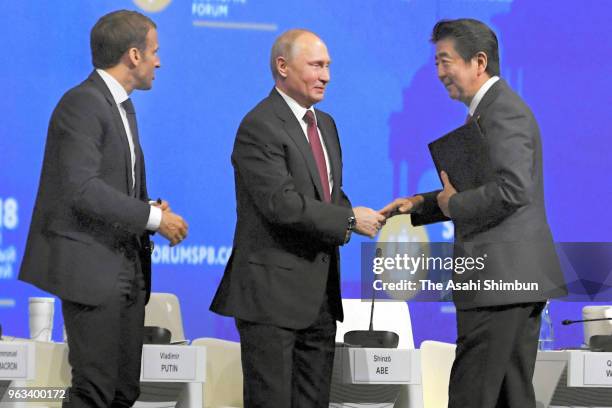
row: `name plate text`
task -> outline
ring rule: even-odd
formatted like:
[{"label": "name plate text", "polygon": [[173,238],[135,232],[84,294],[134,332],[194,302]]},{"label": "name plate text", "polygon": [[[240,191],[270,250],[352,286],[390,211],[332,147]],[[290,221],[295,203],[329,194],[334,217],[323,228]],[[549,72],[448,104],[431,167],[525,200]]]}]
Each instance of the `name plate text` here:
[{"label": "name plate text", "polygon": [[351,350],[354,354],[353,369],[354,367],[354,382],[381,383],[409,383],[411,380],[411,360],[409,350],[387,349],[360,349],[356,348]]},{"label": "name plate text", "polygon": [[0,378],[9,379],[27,379],[28,359],[28,346],[25,344],[11,343],[0,343]]},{"label": "name plate text", "polygon": [[149,380],[183,380],[187,381],[196,379],[197,350],[195,348],[183,346],[145,346],[143,349],[143,367],[142,378],[144,381]]},{"label": "name plate text", "polygon": [[612,353],[606,353],[599,352],[595,353],[585,353],[584,358],[584,381],[585,385],[612,386]]}]

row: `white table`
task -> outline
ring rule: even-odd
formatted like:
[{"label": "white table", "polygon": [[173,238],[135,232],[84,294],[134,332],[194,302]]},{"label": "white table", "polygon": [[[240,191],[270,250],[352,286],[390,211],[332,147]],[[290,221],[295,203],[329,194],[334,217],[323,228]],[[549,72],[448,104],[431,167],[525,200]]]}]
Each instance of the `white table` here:
[{"label": "white table", "polygon": [[566,351],[539,351],[538,353],[533,381],[538,407],[558,407],[569,406],[592,407],[612,407],[612,353],[591,352],[584,350],[570,350]]},{"label": "white table", "polygon": [[336,351],[332,379],[332,385],[330,407],[337,408],[349,407],[354,408],[360,407],[377,408],[423,408],[423,400],[420,357],[420,351],[412,349],[360,348],[338,347]]},{"label": "white table", "polygon": [[[159,388],[152,383],[158,384],[162,392],[153,392],[157,395],[176,395],[177,408],[203,408],[203,385],[205,381],[206,361],[206,347],[198,346],[172,345],[144,345],[143,350],[141,373],[141,381],[144,387],[140,398],[150,400],[143,402],[138,401],[136,405],[141,407],[168,406],[168,403],[151,402],[151,390]],[[0,341],[0,367],[6,367],[7,371],[0,369],[0,383],[14,387],[67,387],[70,383],[70,367],[67,360],[68,351],[65,343],[48,343],[17,339],[10,341]],[[35,405],[53,406],[59,403],[47,403],[35,403]],[[166,388],[168,392],[163,392],[164,386],[160,383],[169,384]],[[34,404],[29,401],[28,406]],[[3,408],[8,404],[2,404]]]}]

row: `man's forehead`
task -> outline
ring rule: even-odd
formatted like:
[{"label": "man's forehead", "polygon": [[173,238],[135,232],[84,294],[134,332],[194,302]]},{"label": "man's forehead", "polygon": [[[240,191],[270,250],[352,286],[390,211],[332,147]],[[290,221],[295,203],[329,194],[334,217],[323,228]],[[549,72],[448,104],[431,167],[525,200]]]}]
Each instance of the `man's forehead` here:
[{"label": "man's forehead", "polygon": [[326,49],[327,48],[324,42],[319,38],[309,33],[305,33],[305,34],[297,38],[293,44],[294,50],[298,51],[310,51],[322,48]]},{"label": "man's forehead", "polygon": [[438,57],[452,56],[457,54],[457,51],[455,49],[455,44],[454,40],[450,39],[443,39],[438,41],[435,45],[436,51],[435,55]]},{"label": "man's forehead", "polygon": [[308,60],[317,59],[325,59],[329,60],[330,58],[329,53],[325,44],[321,40],[317,40],[312,42],[302,43],[294,48],[293,52],[294,56],[298,56],[304,58]]},{"label": "man's forehead", "polygon": [[157,32],[155,28],[151,28],[147,33],[146,37],[146,41],[148,46],[157,48],[159,44],[158,43],[158,39]]}]

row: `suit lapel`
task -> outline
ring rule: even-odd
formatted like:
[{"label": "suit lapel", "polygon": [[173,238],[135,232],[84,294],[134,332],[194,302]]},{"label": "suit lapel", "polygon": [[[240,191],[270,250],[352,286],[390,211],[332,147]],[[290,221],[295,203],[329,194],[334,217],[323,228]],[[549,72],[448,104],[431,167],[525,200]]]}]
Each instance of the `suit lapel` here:
[{"label": "suit lapel", "polygon": [[120,143],[123,148],[126,177],[126,192],[131,195],[133,182],[132,180],[131,159],[131,155],[128,141],[126,131],[117,106],[108,88],[100,76],[94,71],[89,78],[94,84],[97,89],[101,91],[104,96],[111,107],[110,109],[114,124],[117,131],[116,135],[120,138]]},{"label": "suit lapel", "polygon": [[305,135],[297,119],[280,94],[274,88],[270,94],[277,115],[284,123],[284,128],[289,137],[294,141],[305,160],[310,176],[321,201],[324,196],[315,160],[313,156],[311,148]]},{"label": "suit lapel", "polygon": [[333,189],[331,193],[332,198],[332,202],[338,202],[341,180],[340,156],[339,147],[335,136],[335,132],[329,121],[323,119],[323,115],[317,110],[317,123],[323,139],[331,168],[331,172],[333,183]]}]

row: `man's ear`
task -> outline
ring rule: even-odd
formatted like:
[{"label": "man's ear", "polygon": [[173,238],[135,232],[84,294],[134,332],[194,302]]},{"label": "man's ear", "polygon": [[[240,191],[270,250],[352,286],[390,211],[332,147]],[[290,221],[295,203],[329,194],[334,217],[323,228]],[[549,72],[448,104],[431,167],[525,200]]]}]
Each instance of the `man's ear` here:
[{"label": "man's ear", "polygon": [[140,51],[137,47],[133,47],[129,49],[128,49],[125,54],[126,60],[130,67],[137,66],[139,65],[141,60],[142,60],[142,56]]},{"label": "man's ear", "polygon": [[477,67],[477,71],[479,75],[483,74],[486,70],[488,63],[488,59],[487,54],[481,51],[476,54],[475,58],[478,66]]},{"label": "man's ear", "polygon": [[278,73],[280,77],[285,78],[287,77],[288,62],[285,58],[285,57],[281,56],[277,57],[275,62],[276,64],[277,73]]}]

